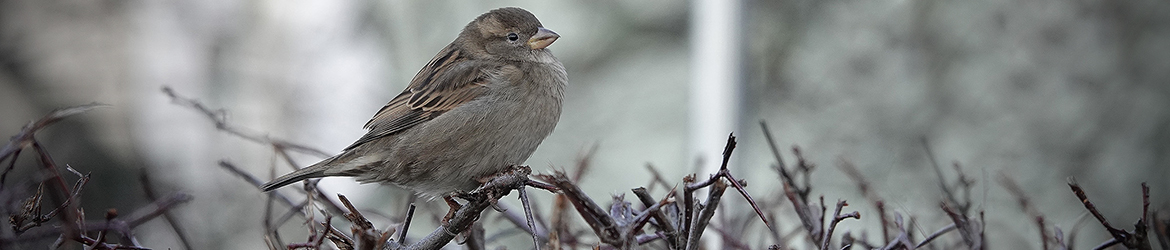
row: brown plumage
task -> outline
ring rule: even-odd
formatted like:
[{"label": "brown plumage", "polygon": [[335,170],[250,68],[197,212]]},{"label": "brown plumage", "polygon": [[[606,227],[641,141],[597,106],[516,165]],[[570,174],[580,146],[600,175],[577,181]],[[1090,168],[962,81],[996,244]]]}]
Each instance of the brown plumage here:
[{"label": "brown plumage", "polygon": [[337,155],[264,184],[266,191],[309,178],[332,176],[352,176],[361,182],[389,183],[410,189],[428,198],[448,195],[455,191],[469,191],[479,185],[477,179],[524,162],[554,127],[559,118],[567,76],[563,66],[546,47],[560,36],[544,28],[533,14],[519,8],[501,8],[485,13],[468,24],[454,41],[442,50],[416,74],[408,87],[377,112],[365,126],[370,131]]}]

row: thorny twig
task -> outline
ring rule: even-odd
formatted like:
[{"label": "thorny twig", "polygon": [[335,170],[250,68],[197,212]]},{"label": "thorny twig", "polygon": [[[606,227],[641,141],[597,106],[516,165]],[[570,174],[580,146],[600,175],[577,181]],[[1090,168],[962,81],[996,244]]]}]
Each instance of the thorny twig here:
[{"label": "thorny twig", "polygon": [[[660,213],[660,209],[671,203],[674,193],[672,189],[663,200],[641,211],[635,212],[619,196],[615,197],[615,202],[608,213],[599,206],[590,198],[586,195],[562,172],[557,171],[550,175],[538,175],[537,178],[556,187],[560,192],[565,201],[573,206],[603,243],[622,248],[630,248],[665,236],[645,235],[639,234],[643,226],[648,223]],[[558,234],[550,234],[550,245],[555,248],[561,243]],[[659,225],[672,224],[676,222],[659,223]],[[554,209],[554,220],[558,220],[556,214]],[[678,243],[668,243],[669,245],[682,245]],[[677,235],[689,235],[684,232]]]},{"label": "thorny twig", "polygon": [[1116,244],[1121,244],[1130,249],[1137,249],[1148,250],[1152,248],[1147,235],[1148,226],[1149,188],[1145,182],[1141,183],[1142,189],[1143,207],[1141,216],[1135,225],[1134,231],[1130,232],[1113,227],[1101,213],[1096,208],[1094,204],[1090,201],[1082,188],[1070,177],[1068,180],[1068,185],[1074,194],[1091,214],[1103,225],[1113,238],[1099,246],[1098,249]]},{"label": "thorny twig", "polygon": [[746,181],[734,178],[728,169],[728,163],[737,143],[733,134],[729,136],[723,152],[723,159],[719,171],[703,182],[685,185],[684,193],[689,193],[700,188],[706,187],[715,183],[722,178],[727,179],[735,188],[748,202],[766,226],[771,229],[772,227],[764,214],[752,197],[748,194],[744,188]]},{"label": "thorny twig", "polygon": [[563,173],[558,171],[550,175],[537,175],[536,177],[542,181],[557,186],[567,201],[573,206],[586,222],[591,227],[602,242],[613,245],[622,245],[621,235],[613,218],[609,217],[605,211],[575,185]]}]

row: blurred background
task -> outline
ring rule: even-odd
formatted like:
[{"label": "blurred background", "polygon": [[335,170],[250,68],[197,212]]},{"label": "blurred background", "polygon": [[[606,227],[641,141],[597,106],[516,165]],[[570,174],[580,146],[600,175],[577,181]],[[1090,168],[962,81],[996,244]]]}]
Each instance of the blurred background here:
[{"label": "blurred background", "polygon": [[[697,33],[695,2],[683,1],[146,1],[124,0],[82,1],[0,0],[0,134],[8,136],[53,109],[93,102],[111,104],[43,130],[38,137],[59,163],[94,174],[83,195],[86,211],[131,210],[148,203],[136,177],[146,171],[162,192],[190,192],[195,200],[174,209],[197,249],[261,249],[265,194],[216,165],[226,159],[260,177],[292,171],[270,148],[219,132],[207,118],[188,108],[175,105],[159,90],[166,85],[213,108],[223,108],[233,126],[336,153],[366,132],[361,126],[472,19],[490,9],[516,5],[530,11],[562,37],[550,47],[570,72],[564,112],[556,130],[527,162],[537,171],[572,170],[583,152],[596,145],[592,166],[579,185],[599,202],[649,183],[648,163],[673,182],[719,163],[700,151],[719,153],[723,144],[697,145],[696,133],[736,134],[740,141],[731,171],[749,182],[748,191],[762,200],[780,194],[775,162],[757,122],[766,119],[787,161],[794,159],[789,148],[799,145],[807,160],[819,166],[812,174],[813,196],[846,200],[867,219],[842,222],[841,227],[879,243],[878,221],[854,182],[835,166],[844,160],[857,166],[892,212],[916,217],[918,238],[950,223],[937,204],[943,197],[923,139],[951,178],[955,162],[976,182],[972,195],[978,209],[985,209],[990,249],[1040,249],[1035,225],[997,180],[1001,173],[1017,181],[1049,223],[1067,230],[1086,212],[1064,183],[1073,176],[1115,226],[1130,229],[1140,214],[1140,182],[1150,182],[1153,209],[1170,210],[1170,27],[1170,1],[895,1],[745,0],[735,9],[730,40],[736,64],[726,131],[696,132],[697,107],[725,104],[702,103],[692,85],[714,84],[693,80],[703,72],[714,70],[695,58],[699,37],[718,34]],[[393,186],[357,185],[349,178],[326,178],[326,190],[346,194],[368,210],[390,215],[402,214],[407,193]],[[158,249],[181,248],[168,224],[156,219],[135,230],[144,246]],[[1089,220],[1073,244],[1086,249],[1110,238],[1100,225]],[[801,226],[788,204],[780,204],[777,225],[783,233]],[[522,250],[531,246],[524,234],[513,234],[493,245]],[[727,193],[728,214],[751,211],[736,194]],[[15,172],[29,177],[37,167],[34,158],[24,155]],[[287,224],[287,241],[300,241],[307,235],[297,222]],[[426,202],[421,217],[445,212],[442,202]],[[412,228],[413,236],[430,232],[429,219]],[[538,208],[547,210],[551,194],[536,194]],[[302,166],[321,159],[310,155],[293,155]],[[767,230],[756,221],[747,237],[763,235]]]}]

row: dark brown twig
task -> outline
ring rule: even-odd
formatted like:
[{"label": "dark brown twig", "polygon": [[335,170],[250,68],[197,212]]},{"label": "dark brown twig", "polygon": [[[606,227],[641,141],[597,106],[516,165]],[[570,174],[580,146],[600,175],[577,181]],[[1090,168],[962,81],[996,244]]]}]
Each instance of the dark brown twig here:
[{"label": "dark brown twig", "polygon": [[723,157],[719,171],[703,182],[692,184],[686,184],[684,192],[689,193],[700,188],[706,187],[716,182],[721,178],[726,178],[735,188],[748,202],[766,226],[771,230],[774,230],[766,217],[758,205],[743,186],[746,181],[734,178],[728,169],[728,163],[733,152],[737,144],[734,134],[729,134],[729,136],[723,152]]},{"label": "dark brown twig", "polygon": [[381,237],[384,233],[378,231],[369,220],[365,218],[362,214],[344,195],[338,194],[337,196],[343,205],[348,211],[343,215],[354,224],[352,230],[356,245],[358,249],[381,249],[385,242],[380,240]]},{"label": "dark brown twig", "polygon": [[1152,248],[1147,235],[1149,196],[1149,189],[1145,182],[1141,183],[1142,189],[1143,204],[1142,215],[1136,224],[1134,232],[1129,232],[1113,227],[1097,209],[1094,204],[1090,201],[1082,188],[1070,177],[1068,180],[1068,185],[1074,194],[1091,214],[1103,225],[1113,238],[1111,241],[1115,241],[1118,243],[1107,244],[1111,242],[1106,242],[1098,247],[1107,247],[1111,245],[1119,243],[1130,249],[1137,249],[1148,250]]},{"label": "dark brown twig", "polygon": [[[663,211],[657,211],[651,214],[658,228],[664,232],[662,233],[665,238],[666,243],[669,249],[677,249],[677,237],[678,233],[676,227],[677,224],[669,219]],[[637,197],[646,207],[650,207],[656,204],[646,189],[640,187],[632,190]],[[666,203],[670,199],[663,199],[660,203]],[[673,196],[674,190],[671,190],[669,194]]]},{"label": "dark brown twig", "polygon": [[416,209],[416,205],[413,202],[409,204],[409,207],[403,222],[402,229],[399,233],[399,237],[398,239],[401,244],[406,244],[407,234],[408,230],[413,218]]},{"label": "dark brown twig", "polygon": [[573,206],[586,222],[591,227],[602,242],[613,245],[622,245],[621,236],[620,232],[616,230],[616,224],[613,218],[609,217],[606,212],[574,184],[569,179],[564,173],[558,171],[550,175],[537,175],[536,177],[543,181],[558,187],[569,202]]}]

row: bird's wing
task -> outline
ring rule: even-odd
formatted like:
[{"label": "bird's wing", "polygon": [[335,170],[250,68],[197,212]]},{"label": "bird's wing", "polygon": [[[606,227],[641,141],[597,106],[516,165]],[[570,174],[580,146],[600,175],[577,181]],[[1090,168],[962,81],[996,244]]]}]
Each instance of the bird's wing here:
[{"label": "bird's wing", "polygon": [[490,72],[497,68],[493,64],[480,61],[471,60],[464,52],[450,45],[429,62],[412,80],[408,88],[388,103],[366,123],[365,128],[369,129],[368,133],[345,149],[349,150],[368,142],[403,131],[417,125],[431,120],[445,112],[477,98],[485,92]]}]

